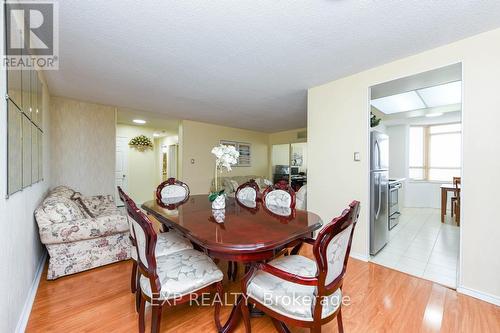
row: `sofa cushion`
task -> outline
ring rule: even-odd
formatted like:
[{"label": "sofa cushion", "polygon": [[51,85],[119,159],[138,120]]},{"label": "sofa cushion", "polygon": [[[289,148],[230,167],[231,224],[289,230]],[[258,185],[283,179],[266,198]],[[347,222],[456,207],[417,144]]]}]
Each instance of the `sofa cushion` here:
[{"label": "sofa cushion", "polygon": [[118,213],[116,207],[114,203],[114,199],[109,195],[98,195],[94,196],[84,196],[80,198],[81,202],[90,213],[92,216],[96,217],[104,215],[110,215]]},{"label": "sofa cushion", "polygon": [[48,244],[67,243],[82,240],[102,237],[128,231],[129,227],[126,216],[118,214],[116,215],[110,215],[100,216],[96,218],[85,218],[74,220],[70,220],[63,222],[53,224],[39,225],[40,238],[43,244]]},{"label": "sofa cushion", "polygon": [[50,196],[44,200],[41,205],[37,210],[35,214],[38,222],[47,223],[49,224],[60,223],[80,219],[82,219],[86,217],[84,213],[76,203],[70,199],[63,196]]},{"label": "sofa cushion", "polygon": [[64,197],[69,199],[70,198],[74,195],[75,191],[69,187],[67,186],[62,185],[56,187],[51,190],[50,191],[48,196],[51,196]]}]

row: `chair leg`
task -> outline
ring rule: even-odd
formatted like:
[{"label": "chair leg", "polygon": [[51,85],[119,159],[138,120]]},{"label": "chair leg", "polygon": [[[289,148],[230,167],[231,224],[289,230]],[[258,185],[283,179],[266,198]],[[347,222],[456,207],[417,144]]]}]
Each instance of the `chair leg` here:
[{"label": "chair leg", "polygon": [[136,283],[137,277],[137,263],[134,259],[133,261],[132,259],[133,263],[131,275],[131,292],[134,293],[137,291],[136,285],[138,284]]},{"label": "chair leg", "polygon": [[160,330],[161,319],[162,313],[162,306],[160,305],[152,305],[152,318],[151,329],[151,333],[158,333]]},{"label": "chair leg", "polygon": [[137,292],[137,293],[139,296],[140,305],[139,308],[139,333],[144,333],[145,331],[145,305],[146,301],[144,297],[143,298],[142,293],[139,289]]},{"label": "chair leg", "polygon": [[140,309],[141,295],[142,292],[139,284],[139,280],[137,277],[136,279],[136,309],[139,313]]},{"label": "chair leg", "polygon": [[343,333],[344,332],[343,327],[342,316],[341,309],[339,309],[339,311],[337,315],[337,317],[338,329],[339,333]]},{"label": "chair leg", "polygon": [[232,261],[228,261],[228,266],[227,271],[228,281],[231,281],[232,279],[232,275],[233,269],[232,267],[233,263]]},{"label": "chair leg", "polygon": [[238,264],[237,262],[233,262],[233,267],[232,278],[233,282],[235,282],[237,278],[238,268]]},{"label": "chair leg", "polygon": [[453,200],[451,203],[451,215],[452,219],[454,215],[455,206],[454,208],[455,204]]}]

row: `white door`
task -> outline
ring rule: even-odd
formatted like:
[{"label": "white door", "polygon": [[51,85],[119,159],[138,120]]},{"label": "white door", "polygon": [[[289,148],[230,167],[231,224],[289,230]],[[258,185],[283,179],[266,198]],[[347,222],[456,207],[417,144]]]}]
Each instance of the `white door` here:
[{"label": "white door", "polygon": [[178,145],[170,145],[168,148],[168,163],[167,172],[168,178],[173,177],[173,178],[177,178],[177,159]]},{"label": "white door", "polygon": [[[116,187],[120,186],[123,190],[123,191],[127,192],[127,164],[128,142],[128,138],[124,137],[116,137],[116,158],[115,177],[115,181]],[[118,193],[116,188],[115,190],[115,201],[118,206],[123,206],[123,202],[119,198]]]}]

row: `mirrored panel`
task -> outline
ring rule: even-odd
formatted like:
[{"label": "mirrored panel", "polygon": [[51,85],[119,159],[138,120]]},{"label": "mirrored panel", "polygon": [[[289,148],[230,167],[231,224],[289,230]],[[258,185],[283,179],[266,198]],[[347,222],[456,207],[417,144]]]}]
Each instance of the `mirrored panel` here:
[{"label": "mirrored panel", "polygon": [[38,127],[43,130],[43,126],[42,128],[43,122],[43,106],[42,102],[43,98],[43,85],[40,79],[37,76],[37,111]]},{"label": "mirrored panel", "polygon": [[30,118],[31,118],[30,106],[31,106],[31,94],[30,89],[31,83],[30,85],[31,77],[31,72],[28,68],[23,68],[21,72],[22,72],[22,109],[26,115]]},{"label": "mirrored panel", "polygon": [[32,175],[32,170],[31,166],[32,162],[32,155],[31,136],[32,124],[30,120],[23,114],[22,135],[22,140],[23,144],[22,146],[23,166],[22,171],[23,169],[23,179],[22,183],[24,188],[32,184],[31,173]]},{"label": "mirrored panel", "polygon": [[32,70],[31,73],[31,77],[30,96],[32,112],[32,119],[34,123],[38,125],[37,101],[37,93],[38,83],[37,85],[38,77],[36,70]]},{"label": "mirrored panel", "polygon": [[32,125],[31,140],[32,146],[31,144],[32,160],[32,183],[35,183],[39,181],[39,174],[38,176],[39,170],[38,161],[39,157],[38,152],[38,129],[33,123]]},{"label": "mirrored panel", "polygon": [[21,112],[13,102],[9,100],[8,103],[8,183],[7,194],[10,195],[22,189],[22,148],[22,121],[23,117]]},{"label": "mirrored panel", "polygon": [[39,129],[37,133],[38,137],[37,139],[38,147],[38,170],[39,168],[38,173],[39,180],[43,180],[43,136],[41,131]]}]

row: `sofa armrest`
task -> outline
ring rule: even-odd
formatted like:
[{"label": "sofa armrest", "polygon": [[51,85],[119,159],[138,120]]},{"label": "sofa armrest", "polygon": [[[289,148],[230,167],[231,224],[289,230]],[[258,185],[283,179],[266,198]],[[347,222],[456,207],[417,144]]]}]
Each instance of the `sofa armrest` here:
[{"label": "sofa armrest", "polygon": [[129,231],[129,227],[127,217],[123,215],[115,214],[117,215],[111,215],[101,216],[94,218],[88,218],[47,225],[47,224],[40,226],[39,232],[42,243],[47,244],[69,243],[81,240],[92,239],[111,235],[123,232]]}]

